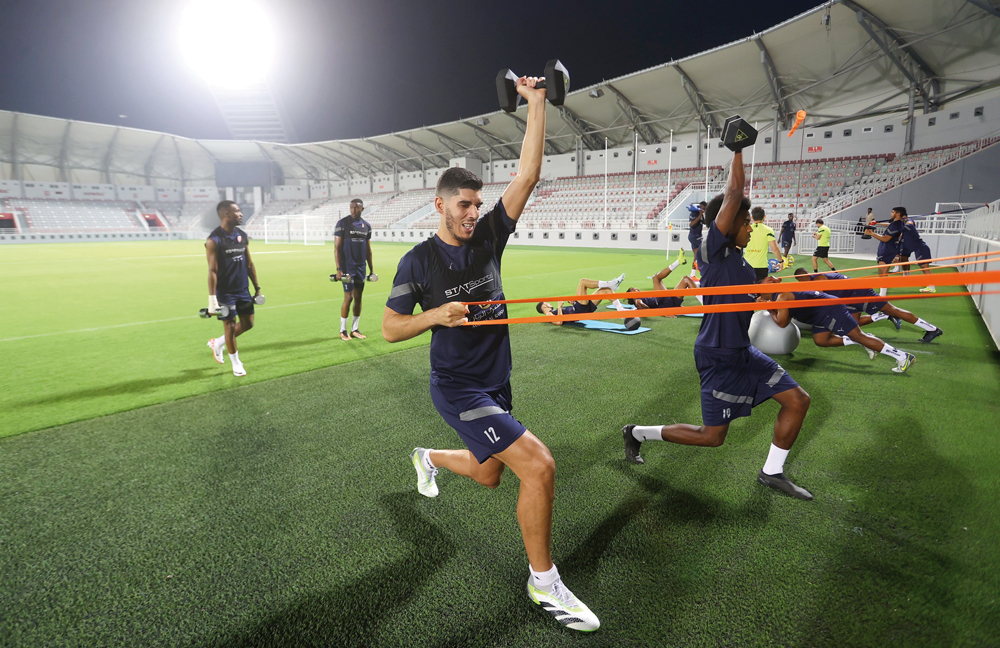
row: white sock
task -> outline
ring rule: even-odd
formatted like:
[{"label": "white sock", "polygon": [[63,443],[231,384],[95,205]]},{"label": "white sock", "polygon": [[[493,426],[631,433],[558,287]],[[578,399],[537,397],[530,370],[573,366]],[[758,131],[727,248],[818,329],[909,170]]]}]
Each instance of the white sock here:
[{"label": "white sock", "polygon": [[887,295],[888,288],[880,288],[879,292],[879,296],[882,297],[888,296]]},{"label": "white sock", "polygon": [[768,455],[767,459],[763,468],[763,472],[768,475],[775,475],[783,472],[783,467],[789,451],[778,447],[772,443]]},{"label": "white sock", "polygon": [[702,295],[697,295],[695,296],[699,303],[704,304],[703,297]]},{"label": "white sock", "polygon": [[354,316],[353,319],[352,327],[352,331],[357,331],[359,328],[359,324],[360,316]]},{"label": "white sock", "polygon": [[662,440],[662,426],[638,426],[638,425],[633,428],[632,434],[635,439],[641,442],[652,440]]},{"label": "white sock", "polygon": [[612,303],[613,307],[617,310],[620,311],[624,310],[624,308],[619,299],[615,299]]},{"label": "white sock", "polygon": [[607,281],[599,280],[598,283],[599,284],[598,288],[612,288],[613,281]]},{"label": "white sock", "polygon": [[345,317],[341,317],[341,331],[346,332],[347,330],[347,318]]},{"label": "white sock", "polygon": [[883,320],[889,317],[886,313],[879,311],[871,316],[872,321],[875,322]]},{"label": "white sock", "polygon": [[529,563],[529,568],[534,586],[544,589],[548,589],[559,577],[559,573],[556,566],[554,564],[548,571],[542,572],[537,572],[532,569]]},{"label": "white sock", "polygon": [[920,318],[918,318],[915,324],[916,325],[926,331],[933,331],[937,330],[937,327]]},{"label": "white sock", "polygon": [[222,336],[214,339],[213,342],[214,346],[217,347],[224,346],[225,344],[225,337],[224,335]]},{"label": "white sock", "polygon": [[843,344],[845,346],[853,345],[854,344],[858,344],[858,343],[845,336],[842,336]]},{"label": "white sock", "polygon": [[692,278],[695,278],[697,270],[693,268],[691,271],[689,276]]},{"label": "white sock", "polygon": [[433,471],[436,466],[432,463],[430,455],[432,450],[427,449],[422,458],[422,462],[426,470],[429,472]]},{"label": "white sock", "polygon": [[675,270],[680,264],[680,260],[675,260],[675,261],[668,266],[668,267],[671,272]]},{"label": "white sock", "polygon": [[895,348],[888,344],[884,344],[884,346],[881,353],[890,357],[900,362],[904,361],[906,357],[906,353],[899,350]]},{"label": "white sock", "polygon": [[238,351],[231,354],[230,355],[230,359],[233,366],[238,366],[242,364],[238,356]]}]

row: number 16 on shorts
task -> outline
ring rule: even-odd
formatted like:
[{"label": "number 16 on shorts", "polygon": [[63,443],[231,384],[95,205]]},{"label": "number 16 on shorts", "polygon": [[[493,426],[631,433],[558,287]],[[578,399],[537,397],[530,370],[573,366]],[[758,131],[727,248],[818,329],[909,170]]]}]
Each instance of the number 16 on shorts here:
[{"label": "number 16 on shorts", "polygon": [[495,432],[494,428],[492,426],[483,432],[487,437],[491,443],[495,444],[499,440],[499,436]]}]

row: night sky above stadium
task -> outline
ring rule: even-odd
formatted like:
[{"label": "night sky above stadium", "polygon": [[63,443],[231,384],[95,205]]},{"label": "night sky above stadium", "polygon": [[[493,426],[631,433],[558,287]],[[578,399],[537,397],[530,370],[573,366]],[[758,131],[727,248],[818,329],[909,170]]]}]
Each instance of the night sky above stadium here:
[{"label": "night sky above stadium", "polygon": [[[631,3],[559,0],[554,2],[442,0],[407,2],[399,0],[330,1],[312,0],[260,0],[273,21],[278,47],[270,80],[302,141],[370,136],[468,117],[497,109],[494,80],[497,71],[508,66],[520,74],[540,74],[546,60],[559,57],[570,69],[574,87],[578,88],[709,49],[764,30],[820,4],[820,0],[790,0],[780,3],[662,1]],[[0,109],[77,120],[122,125],[198,138],[228,139],[228,133],[205,82],[184,62],[178,43],[179,18],[188,0],[36,0],[16,2],[0,2]],[[254,45],[220,23],[216,36],[236,49]]]}]

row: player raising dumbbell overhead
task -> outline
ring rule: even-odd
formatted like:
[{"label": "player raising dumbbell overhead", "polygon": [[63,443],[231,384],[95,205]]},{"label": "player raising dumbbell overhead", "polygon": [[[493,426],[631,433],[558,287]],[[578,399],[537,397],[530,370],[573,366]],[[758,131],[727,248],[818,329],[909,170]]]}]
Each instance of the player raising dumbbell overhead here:
[{"label": "player raising dumbbell overhead", "polygon": [[[208,278],[209,298],[208,315],[217,314],[224,324],[224,335],[207,341],[217,363],[224,364],[224,348],[229,352],[234,376],[243,376],[247,374],[238,355],[236,337],[254,327],[254,303],[263,303],[263,297],[249,250],[249,240],[246,232],[238,227],[242,222],[242,213],[238,204],[228,199],[217,204],[217,213],[221,224],[209,236],[205,244],[209,269]],[[249,292],[248,282],[253,282],[255,292],[252,298]],[[220,307],[226,308],[220,314]]]},{"label": "player raising dumbbell overhead", "polygon": [[[335,229],[335,254],[337,269],[335,280],[343,282],[344,298],[341,308],[340,339],[347,342],[352,338],[367,339],[359,330],[359,326],[366,275],[365,270],[366,262],[372,277],[377,277],[374,273],[370,241],[372,229],[369,223],[361,217],[365,204],[359,197],[350,202],[350,216],[339,219]],[[347,328],[347,319],[353,301],[353,324],[349,335]]]}]

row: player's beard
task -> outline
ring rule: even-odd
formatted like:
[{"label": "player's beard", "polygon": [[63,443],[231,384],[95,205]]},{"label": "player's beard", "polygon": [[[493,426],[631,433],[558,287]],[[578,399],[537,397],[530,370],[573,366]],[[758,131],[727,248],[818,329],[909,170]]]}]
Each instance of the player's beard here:
[{"label": "player's beard", "polygon": [[444,210],[445,220],[445,229],[458,241],[464,243],[471,239],[474,229],[475,220],[471,221],[473,226],[473,230],[468,230],[462,225],[465,221],[471,219],[463,218],[458,218],[445,206]]}]

